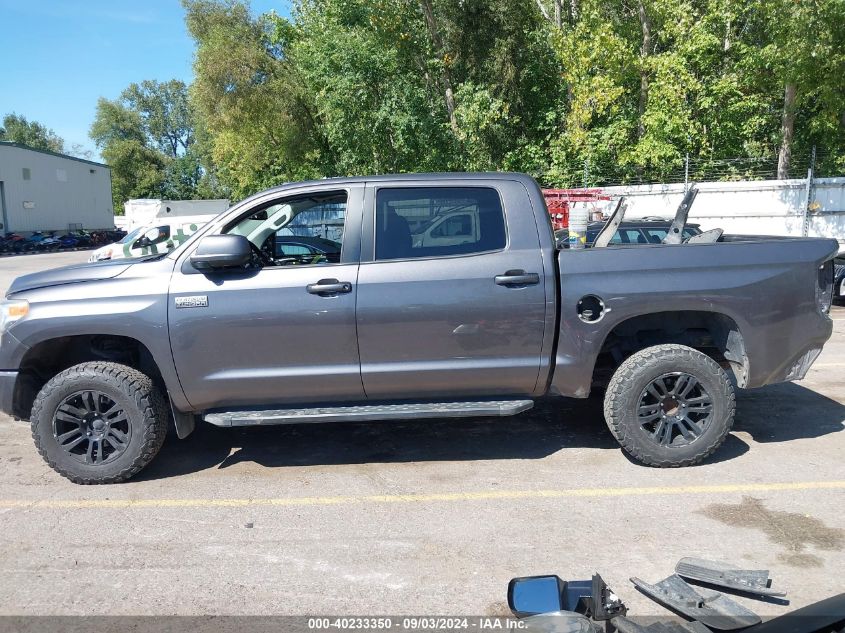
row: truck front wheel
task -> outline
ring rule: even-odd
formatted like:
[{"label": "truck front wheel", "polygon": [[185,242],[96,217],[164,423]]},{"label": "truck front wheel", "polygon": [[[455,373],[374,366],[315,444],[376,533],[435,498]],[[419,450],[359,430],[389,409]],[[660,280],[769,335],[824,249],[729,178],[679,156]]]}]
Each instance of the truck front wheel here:
[{"label": "truck front wheel", "polygon": [[130,367],[110,362],[87,362],[66,369],[47,382],[36,397],[31,414],[31,428],[36,447],[43,458],[58,473],[78,484],[103,484],[123,481],[135,475],[153,459],[163,444],[168,424],[168,409],[160,391],[148,376]]},{"label": "truck front wheel", "polygon": [[711,358],[699,351],[682,345],[668,344],[646,348],[626,359],[615,372],[608,386],[604,402],[604,413],[609,428],[624,450],[637,461],[654,467],[678,467],[696,464],[714,452],[724,441],[732,426],[735,412],[735,397],[733,388],[725,371]]}]

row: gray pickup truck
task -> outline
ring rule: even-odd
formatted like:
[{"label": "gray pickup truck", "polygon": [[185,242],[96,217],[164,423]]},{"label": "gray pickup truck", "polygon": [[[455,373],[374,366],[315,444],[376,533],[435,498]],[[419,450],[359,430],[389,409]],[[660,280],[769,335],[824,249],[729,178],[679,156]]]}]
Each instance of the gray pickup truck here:
[{"label": "gray pickup truck", "polygon": [[[542,395],[587,398],[594,389],[604,390],[605,420],[624,450],[643,464],[662,467],[693,465],[714,451],[729,433],[735,412],[734,385],[746,388],[802,378],[829,338],[835,240],[701,235],[693,243],[611,244],[558,251],[541,190],[528,175],[499,173],[377,176],[288,184],[253,196],[222,214],[169,254],[67,267],[18,278],[9,289],[0,318],[0,410],[30,421],[36,448],[51,467],[76,483],[109,483],[128,479],[149,463],[160,449],[171,421],[181,439],[201,420],[219,426],[512,415],[526,410]],[[323,249],[295,248],[295,235],[320,239]]]}]

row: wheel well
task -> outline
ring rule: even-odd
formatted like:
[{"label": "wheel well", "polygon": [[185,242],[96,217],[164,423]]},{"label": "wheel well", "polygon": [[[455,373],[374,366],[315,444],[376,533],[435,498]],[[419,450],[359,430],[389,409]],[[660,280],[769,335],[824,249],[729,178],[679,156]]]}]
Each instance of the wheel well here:
[{"label": "wheel well", "polygon": [[668,311],[636,316],[621,322],[614,327],[605,339],[596,362],[593,375],[593,384],[606,385],[615,369],[627,358],[641,349],[660,344],[674,343],[688,346],[705,353],[734,375],[738,386],[743,387],[747,380],[748,361],[742,336],[734,319],[720,313],[703,311]]},{"label": "wheel well", "polygon": [[78,335],[57,338],[44,341],[34,346],[27,352],[22,360],[13,400],[13,411],[16,417],[23,419],[29,418],[35,397],[47,381],[60,372],[72,366],[88,361],[105,360],[119,363],[135,368],[149,376],[162,388],[163,380],[156,364],[149,350],[140,342],[129,337],[106,335]]}]

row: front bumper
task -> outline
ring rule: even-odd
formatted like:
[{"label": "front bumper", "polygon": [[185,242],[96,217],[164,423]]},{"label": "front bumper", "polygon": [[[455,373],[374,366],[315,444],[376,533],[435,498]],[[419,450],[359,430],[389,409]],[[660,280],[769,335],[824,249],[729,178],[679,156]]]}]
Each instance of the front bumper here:
[{"label": "front bumper", "polygon": [[0,371],[0,412],[13,416],[13,403],[15,386],[18,375],[18,371]]}]

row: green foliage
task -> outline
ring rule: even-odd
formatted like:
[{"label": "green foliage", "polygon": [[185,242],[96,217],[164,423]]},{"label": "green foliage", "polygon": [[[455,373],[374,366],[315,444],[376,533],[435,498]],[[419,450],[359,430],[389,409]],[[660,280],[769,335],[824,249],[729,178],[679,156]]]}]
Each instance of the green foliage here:
[{"label": "green foliage", "polygon": [[25,116],[11,113],[4,116],[0,130],[0,140],[8,141],[28,146],[32,148],[61,153],[64,151],[64,141],[54,131],[35,121],[28,121]]},{"label": "green foliage", "polygon": [[[816,144],[828,155],[845,155],[843,120],[845,5],[841,0],[820,0],[808,3],[791,0],[646,0],[628,6],[602,0],[581,0],[578,19],[553,30],[552,39],[571,93],[560,135],[551,141],[552,161],[547,180],[556,184],[580,184],[582,164],[589,160],[592,183],[633,180],[658,180],[682,166],[685,153],[701,164],[730,156],[771,157],[777,155],[783,139],[784,90],[787,83],[797,84],[795,152],[805,157]],[[646,43],[643,15],[647,17],[649,39]]]},{"label": "green foliage", "polygon": [[272,18],[253,20],[244,4],[232,1],[184,0],[188,30],[198,43],[194,63],[195,81],[191,88],[192,102],[209,136],[206,148],[216,167],[219,180],[239,197],[287,180],[320,176],[325,170],[325,157],[299,73],[284,57],[283,28]]},{"label": "green foliage", "polygon": [[[255,18],[241,0],[183,0],[188,28],[196,42],[195,77],[186,103],[180,87],[146,81],[123,95],[121,104],[142,120],[121,112],[113,134],[143,133],[137,142],[168,157],[160,186],[183,193],[227,187],[237,198],[287,180],[347,174],[448,170],[517,170],[532,173],[545,185],[572,186],[585,184],[662,180],[681,170],[686,155],[703,170],[733,156],[769,160],[806,155],[818,145],[823,172],[842,172],[845,159],[845,0],[632,0],[622,3],[598,0],[296,0],[290,20],[272,13]],[[739,167],[722,170],[725,177],[749,176]]]},{"label": "green foliage", "polygon": [[[433,81],[426,57],[427,42],[412,36],[412,30],[402,19],[406,12],[404,2],[354,0],[344,3],[299,4],[296,24],[283,26],[284,33],[296,32],[295,38],[288,37],[289,62],[297,68],[311,104],[309,111],[323,139],[324,150],[313,166],[324,174],[341,174],[428,171],[446,167],[447,153],[451,141],[443,119],[443,104],[426,84]],[[410,19],[420,22],[421,18],[415,14]]]},{"label": "green foliage", "polygon": [[103,98],[98,101],[96,116],[89,133],[112,170],[113,199],[116,212],[121,214],[125,200],[137,198],[191,199],[209,197],[223,197],[225,193],[211,170],[203,166],[208,157],[202,144],[195,149],[195,118],[189,104],[187,87],[182,81],[172,80],[167,82],[144,81],[140,84],[130,84],[114,102]]},{"label": "green foliage", "polygon": [[132,83],[121,93],[121,99],[129,109],[139,114],[147,137],[159,151],[175,159],[182,153],[187,152],[193,142],[193,122],[189,106],[187,87],[183,82],[174,79],[164,83],[146,80],[140,84]]}]

